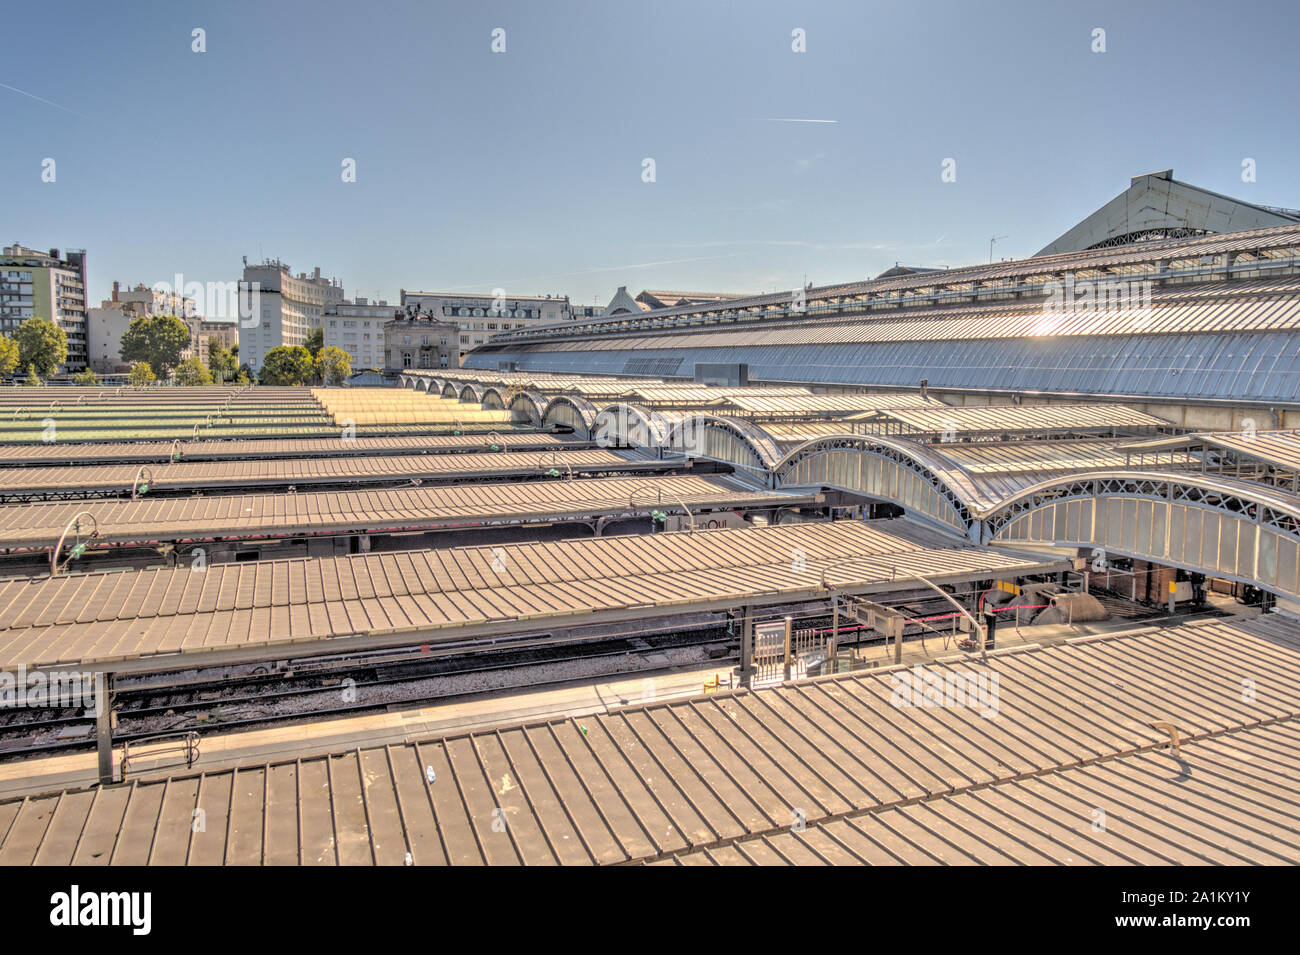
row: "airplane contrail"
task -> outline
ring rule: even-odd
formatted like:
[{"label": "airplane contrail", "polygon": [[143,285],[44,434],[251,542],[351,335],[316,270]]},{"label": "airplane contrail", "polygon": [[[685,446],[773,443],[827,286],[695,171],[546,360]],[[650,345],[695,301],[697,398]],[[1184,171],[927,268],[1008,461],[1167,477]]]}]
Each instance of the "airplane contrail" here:
[{"label": "airplane contrail", "polygon": [[73,114],[85,119],[89,119],[89,117],[77,111],[64,106],[31,93],[6,84],[0,83],[0,87],[33,99],[56,108]]},{"label": "airplane contrail", "polygon": [[831,124],[838,124],[838,120],[830,119],[781,118],[759,118],[759,121],[794,123]]}]

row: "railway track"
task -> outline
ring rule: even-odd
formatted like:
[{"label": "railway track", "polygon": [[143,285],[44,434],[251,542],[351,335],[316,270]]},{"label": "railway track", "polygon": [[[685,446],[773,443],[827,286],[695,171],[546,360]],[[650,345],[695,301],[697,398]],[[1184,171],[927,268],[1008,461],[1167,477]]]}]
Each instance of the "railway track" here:
[{"label": "railway track", "polygon": [[[360,661],[305,675],[271,673],[187,684],[176,688],[157,688],[146,685],[119,688],[115,693],[115,742],[133,741],[165,733],[192,730],[222,731],[407,706],[494,688],[457,687],[466,677],[534,671],[540,678],[503,682],[514,689],[579,679],[592,674],[553,672],[564,666],[626,656],[629,666],[602,671],[601,675],[632,674],[666,668],[663,655],[672,651],[697,651],[703,660],[736,661],[738,646],[726,628],[618,638],[573,645],[482,651],[476,654],[403,662]],[[78,710],[20,709],[0,713],[0,760],[94,748],[94,716]]]},{"label": "railway track", "polygon": [[[114,693],[117,722],[113,739],[119,743],[190,730],[225,731],[385,710],[497,689],[539,687],[597,676],[629,675],[714,660],[721,664],[738,662],[739,640],[725,626],[665,633],[620,635],[557,645],[546,635],[520,645],[433,648],[425,646],[342,660],[300,661],[286,670],[197,679],[161,685],[144,680],[119,685]],[[0,761],[94,748],[94,716],[78,709],[0,709]],[[1158,622],[1205,615],[1214,611],[1168,615],[1109,596],[1100,597],[1112,618]],[[919,594],[898,604],[913,620],[952,610],[941,598]],[[869,645],[881,642],[878,636],[841,617],[840,646]],[[799,628],[828,629],[832,623],[830,614],[800,618]],[[905,628],[904,641],[933,638],[936,631],[913,623]],[[593,663],[625,657],[625,665],[595,670]],[[666,660],[673,651],[695,652],[696,660]],[[496,685],[484,677],[501,675]],[[586,664],[584,673],[571,669]]]}]

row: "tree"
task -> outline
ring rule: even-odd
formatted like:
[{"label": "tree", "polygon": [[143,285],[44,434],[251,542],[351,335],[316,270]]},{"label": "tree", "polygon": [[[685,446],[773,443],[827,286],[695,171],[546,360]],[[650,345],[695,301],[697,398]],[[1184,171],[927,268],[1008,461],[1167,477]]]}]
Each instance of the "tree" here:
[{"label": "tree", "polygon": [[134,386],[141,387],[153,383],[156,379],[155,375],[149,363],[141,361],[133,364],[131,367],[128,378],[129,382]]},{"label": "tree", "polygon": [[239,371],[237,356],[230,350],[226,349],[218,338],[210,337],[208,341],[208,367],[213,378],[218,382],[226,382],[233,381],[237,378]]},{"label": "tree", "polygon": [[175,315],[142,316],[134,320],[121,337],[120,355],[125,362],[146,362],[155,374],[166,376],[178,365],[182,352],[191,345],[190,331],[186,323]]},{"label": "tree", "polygon": [[13,337],[19,349],[19,364],[30,367],[34,366],[38,376],[43,378],[53,376],[67,359],[67,337],[64,331],[55,324],[43,318],[32,317],[23,322]]},{"label": "tree", "polygon": [[312,329],[307,336],[304,346],[313,358],[317,358],[324,346],[324,333],[322,328],[318,327]]},{"label": "tree", "polygon": [[40,377],[37,367],[34,363],[28,365],[25,384],[27,386],[38,387],[44,384]]},{"label": "tree", "polygon": [[345,382],[351,373],[350,359],[347,352],[335,346],[329,346],[321,350],[316,359],[317,374],[322,382],[327,385],[339,385]]},{"label": "tree", "polygon": [[0,336],[0,375],[9,375],[19,366],[19,349],[17,343],[8,337]]},{"label": "tree", "polygon": [[100,384],[100,378],[92,369],[86,368],[85,370],[73,376],[72,380],[75,385],[82,386],[92,386]]},{"label": "tree", "polygon": [[184,360],[174,370],[175,384],[183,386],[196,386],[209,385],[213,383],[213,378],[208,368],[204,366],[201,360],[196,356]]},{"label": "tree", "polygon": [[267,352],[259,377],[261,383],[272,385],[302,385],[312,380],[316,371],[315,364],[308,350],[302,346],[277,346]]}]

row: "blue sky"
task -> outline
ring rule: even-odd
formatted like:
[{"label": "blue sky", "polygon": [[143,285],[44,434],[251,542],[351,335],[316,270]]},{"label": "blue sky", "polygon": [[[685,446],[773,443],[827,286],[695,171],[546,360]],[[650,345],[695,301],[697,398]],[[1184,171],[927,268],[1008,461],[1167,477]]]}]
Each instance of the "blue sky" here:
[{"label": "blue sky", "polygon": [[[986,261],[994,233],[997,257],[1029,255],[1146,172],[1172,167],[1177,178],[1261,204],[1300,207],[1294,52],[1300,36],[1293,5],[1194,3],[826,3],[717,0],[470,2],[335,2],[107,3],[11,4],[0,41],[0,241],[88,250],[92,301],[107,295],[111,282],[228,281],[238,277],[241,258],[279,257],[301,272],[318,265],[352,294],[396,300],[399,288],[570,294],[578,303],[606,302],[617,287],[754,292],[869,277],[897,262],[936,266]],[[506,53],[491,52],[492,29],[506,30]],[[341,162],[356,159],[357,182],[341,182]],[[807,53],[790,50],[794,28],[806,30]],[[1090,51],[1095,27],[1106,29],[1106,53]],[[1257,182],[1240,181],[1245,157],[1257,162]],[[56,182],[40,181],[44,158],[56,159]],[[191,52],[194,28],[206,30],[206,53]],[[939,179],[947,156],[957,161],[956,182]],[[641,181],[645,157],[655,159],[656,182]],[[836,120],[831,123],[771,122],[787,118]]]}]

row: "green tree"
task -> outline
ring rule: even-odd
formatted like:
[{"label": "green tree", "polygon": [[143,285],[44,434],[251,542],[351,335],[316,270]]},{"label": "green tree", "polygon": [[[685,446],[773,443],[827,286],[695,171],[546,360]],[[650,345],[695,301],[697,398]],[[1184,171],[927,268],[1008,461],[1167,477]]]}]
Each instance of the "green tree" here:
[{"label": "green tree", "polygon": [[316,371],[315,364],[308,350],[302,346],[277,346],[268,351],[261,369],[259,379],[263,384],[276,385],[301,385],[313,380]]},{"label": "green tree", "polygon": [[38,367],[34,363],[27,366],[26,381],[23,383],[27,386],[38,387],[43,385],[44,383],[40,377]]},{"label": "green tree", "polygon": [[323,328],[317,327],[310,331],[305,341],[304,346],[313,358],[317,358],[324,346],[324,335]]},{"label": "green tree", "polygon": [[30,367],[34,366],[38,375],[43,378],[52,377],[67,359],[67,337],[64,331],[55,324],[43,318],[32,317],[23,322],[13,337],[19,349],[19,364]]},{"label": "green tree", "polygon": [[0,336],[0,376],[10,374],[19,366],[19,348],[15,341],[7,337]]},{"label": "green tree", "polygon": [[85,370],[73,376],[72,380],[75,385],[82,386],[92,386],[100,384],[100,378],[92,369],[86,368]]},{"label": "green tree", "polygon": [[190,344],[190,330],[184,321],[174,315],[153,315],[136,318],[121,336],[120,356],[125,362],[146,362],[155,374],[166,376],[179,364],[181,354]]},{"label": "green tree", "polygon": [[218,382],[228,382],[233,381],[238,377],[239,369],[237,357],[232,351],[225,348],[219,339],[211,336],[208,340],[208,367],[213,378]]},{"label": "green tree", "polygon": [[140,387],[145,386],[154,382],[156,378],[151,366],[148,362],[139,361],[132,365],[128,377],[129,382],[134,386]]},{"label": "green tree", "polygon": [[351,373],[350,359],[347,352],[335,346],[330,346],[322,349],[316,358],[317,375],[322,382],[327,385],[339,385],[344,383]]},{"label": "green tree", "polygon": [[176,385],[184,386],[196,386],[209,385],[213,383],[213,377],[198,357],[191,357],[181,362],[176,368],[174,373]]}]

